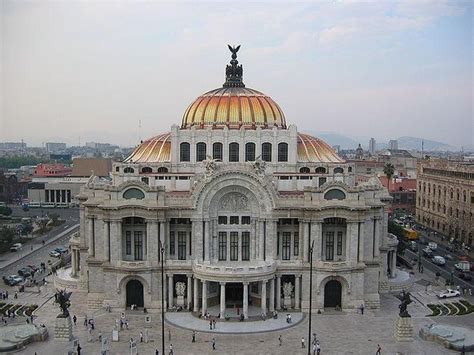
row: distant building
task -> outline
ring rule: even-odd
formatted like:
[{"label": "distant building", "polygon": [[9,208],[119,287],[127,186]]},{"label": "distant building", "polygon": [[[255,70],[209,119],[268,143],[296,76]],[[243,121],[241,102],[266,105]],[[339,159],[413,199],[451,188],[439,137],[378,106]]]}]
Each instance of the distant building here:
[{"label": "distant building", "polygon": [[5,143],[0,143],[0,149],[13,150],[17,150],[26,149],[27,146],[26,143],[22,142],[3,142]]},{"label": "distant building", "polygon": [[50,159],[56,161],[62,161],[69,162],[73,159],[72,158],[71,154],[58,154],[52,153],[54,154],[50,154]]},{"label": "distant building", "polygon": [[2,202],[11,203],[15,200],[21,200],[27,193],[26,188],[26,184],[19,181],[14,173],[6,173],[0,170],[0,201]]},{"label": "distant building", "polygon": [[337,152],[335,153],[338,153],[340,152],[340,145],[335,145],[331,147]]},{"label": "distant building", "polygon": [[390,184],[388,187],[388,180],[386,176],[380,176],[379,179],[384,187],[389,188],[389,193],[393,199],[390,205],[389,214],[398,213],[406,213],[415,214],[416,208],[416,184],[417,180],[408,178],[393,178],[390,180]]},{"label": "distant building", "polygon": [[398,147],[398,140],[390,140],[388,146],[389,144],[389,150],[396,150],[400,149]]},{"label": "distant building", "polygon": [[443,159],[421,160],[418,165],[418,193],[416,207],[416,217],[418,222],[459,241],[472,245],[472,239],[474,232],[474,219],[473,215],[474,207],[474,164],[462,162],[454,162]]},{"label": "distant building", "polygon": [[356,148],[355,159],[360,160],[364,158],[364,152],[362,146],[361,148],[361,144],[359,144],[357,150]]},{"label": "distant building", "polygon": [[40,176],[45,177],[49,176],[56,177],[60,177],[67,176],[71,174],[72,170],[71,168],[61,163],[46,163],[42,164],[38,164],[34,172],[34,176]]},{"label": "distant building", "polygon": [[369,141],[369,151],[370,155],[375,155],[376,147],[375,149],[376,145],[376,140],[373,138],[372,137]]},{"label": "distant building", "polygon": [[378,153],[377,160],[386,163],[391,163],[395,168],[395,177],[403,177],[416,178],[417,174],[417,162],[420,157],[415,154],[407,150],[385,150]]},{"label": "distant building", "polygon": [[73,161],[73,165],[72,172],[71,176],[78,177],[90,177],[92,174],[99,177],[109,177],[110,173],[112,170],[112,160],[107,158],[74,158]]},{"label": "distant building", "polygon": [[59,143],[50,142],[46,143],[46,148],[47,152],[52,153],[60,152],[65,150],[66,148],[66,143]]}]

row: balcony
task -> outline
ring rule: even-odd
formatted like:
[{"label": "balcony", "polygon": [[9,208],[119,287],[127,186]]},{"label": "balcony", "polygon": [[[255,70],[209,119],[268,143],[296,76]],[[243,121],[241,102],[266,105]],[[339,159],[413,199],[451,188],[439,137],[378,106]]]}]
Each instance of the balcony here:
[{"label": "balcony", "polygon": [[274,262],[269,263],[262,261],[260,262],[255,262],[248,265],[236,264],[234,265],[230,262],[219,264],[206,264],[199,262],[195,262],[193,265],[193,271],[197,277],[212,281],[225,281],[229,282],[250,281],[256,281],[272,277],[276,270],[276,263]]}]

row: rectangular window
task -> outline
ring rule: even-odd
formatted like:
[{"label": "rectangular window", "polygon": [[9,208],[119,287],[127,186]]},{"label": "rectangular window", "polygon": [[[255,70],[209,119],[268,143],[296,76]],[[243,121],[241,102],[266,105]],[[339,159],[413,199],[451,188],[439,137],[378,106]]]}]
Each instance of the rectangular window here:
[{"label": "rectangular window", "polygon": [[234,142],[229,144],[229,162],[238,162],[239,160],[239,144]]},{"label": "rectangular window", "polygon": [[326,260],[330,261],[334,260],[334,232],[327,232],[326,235],[326,246],[325,250]]},{"label": "rectangular window", "polygon": [[250,232],[242,232],[242,252],[241,250],[242,255],[242,259],[243,261],[247,261],[250,260]]},{"label": "rectangular window", "polygon": [[277,233],[277,256],[280,255],[280,233]]},{"label": "rectangular window", "polygon": [[291,232],[283,232],[282,235],[282,260],[290,260],[290,256],[291,254],[290,250],[291,246]]},{"label": "rectangular window", "polygon": [[250,216],[242,216],[241,220],[241,224],[246,225],[250,225],[251,223],[251,221]]},{"label": "rectangular window", "polygon": [[175,255],[175,233],[174,231],[170,231],[169,251],[170,256],[171,255]]},{"label": "rectangular window", "polygon": [[342,237],[343,233],[341,232],[337,232],[337,255],[342,255]]},{"label": "rectangular window", "polygon": [[238,259],[238,232],[230,232],[230,260],[233,261],[237,261]]},{"label": "rectangular window", "polygon": [[319,177],[319,181],[318,186],[322,186],[325,182],[326,183],[327,178],[325,177]]},{"label": "rectangular window", "polygon": [[230,224],[233,225],[238,225],[239,223],[239,216],[230,216]]},{"label": "rectangular window", "polygon": [[218,259],[221,261],[225,261],[227,258],[227,233],[225,232],[219,232],[219,242]]},{"label": "rectangular window", "polygon": [[218,219],[218,224],[227,224],[227,216],[219,216]]},{"label": "rectangular window", "polygon": [[222,161],[223,157],[223,147],[222,143],[217,142],[213,144],[213,159],[220,160]]},{"label": "rectangular window", "polygon": [[125,245],[126,255],[131,255],[131,231],[126,231],[126,241]]},{"label": "rectangular window", "polygon": [[134,234],[134,260],[143,260],[143,232],[141,231],[135,231]]},{"label": "rectangular window", "polygon": [[186,234],[188,234],[184,231],[179,231],[178,234],[178,260],[186,260]]},{"label": "rectangular window", "polygon": [[192,234],[193,233],[189,232],[189,244],[188,242],[189,248],[189,255],[192,255]]},{"label": "rectangular window", "polygon": [[294,237],[293,246],[294,256],[298,256],[299,254],[299,232],[294,232]]}]

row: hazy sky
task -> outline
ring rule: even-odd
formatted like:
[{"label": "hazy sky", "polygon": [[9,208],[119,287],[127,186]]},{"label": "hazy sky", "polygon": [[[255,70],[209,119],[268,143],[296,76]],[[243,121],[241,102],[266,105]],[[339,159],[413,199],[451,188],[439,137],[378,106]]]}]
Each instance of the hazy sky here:
[{"label": "hazy sky", "polygon": [[23,139],[29,144],[38,145],[47,141],[64,141],[71,145],[88,141],[112,142],[123,146],[137,144],[139,137],[139,119],[142,139],[167,131],[173,123],[179,123],[187,106],[202,93],[221,86],[224,81],[225,66],[231,58],[226,44],[242,44],[238,60],[244,65],[244,81],[247,86],[264,92],[278,102],[285,113],[287,122],[296,124],[300,131],[330,131],[354,137],[376,137],[378,141],[405,135],[416,136],[443,141],[456,146],[473,144],[473,1],[358,1],[285,2],[265,1],[254,3],[243,1],[190,2],[38,1],[1,1],[1,96],[0,141],[18,141]]}]

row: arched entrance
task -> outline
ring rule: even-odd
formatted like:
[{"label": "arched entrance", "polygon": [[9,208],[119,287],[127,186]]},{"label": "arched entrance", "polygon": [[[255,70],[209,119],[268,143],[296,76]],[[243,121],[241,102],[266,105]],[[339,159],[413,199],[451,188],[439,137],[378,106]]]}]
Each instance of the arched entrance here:
[{"label": "arched entrance", "polygon": [[337,306],[341,307],[342,287],[341,283],[339,281],[335,280],[331,280],[326,283],[324,290],[324,307],[327,308],[333,308]]},{"label": "arched entrance", "polygon": [[229,307],[238,307],[242,308],[243,306],[243,284],[241,283],[227,283],[226,286],[226,290],[225,294],[226,298],[226,306],[228,303]]},{"label": "arched entrance", "polygon": [[126,286],[126,306],[129,307],[133,304],[134,304],[138,307],[144,307],[144,296],[143,285],[140,281],[136,280],[129,280]]}]

